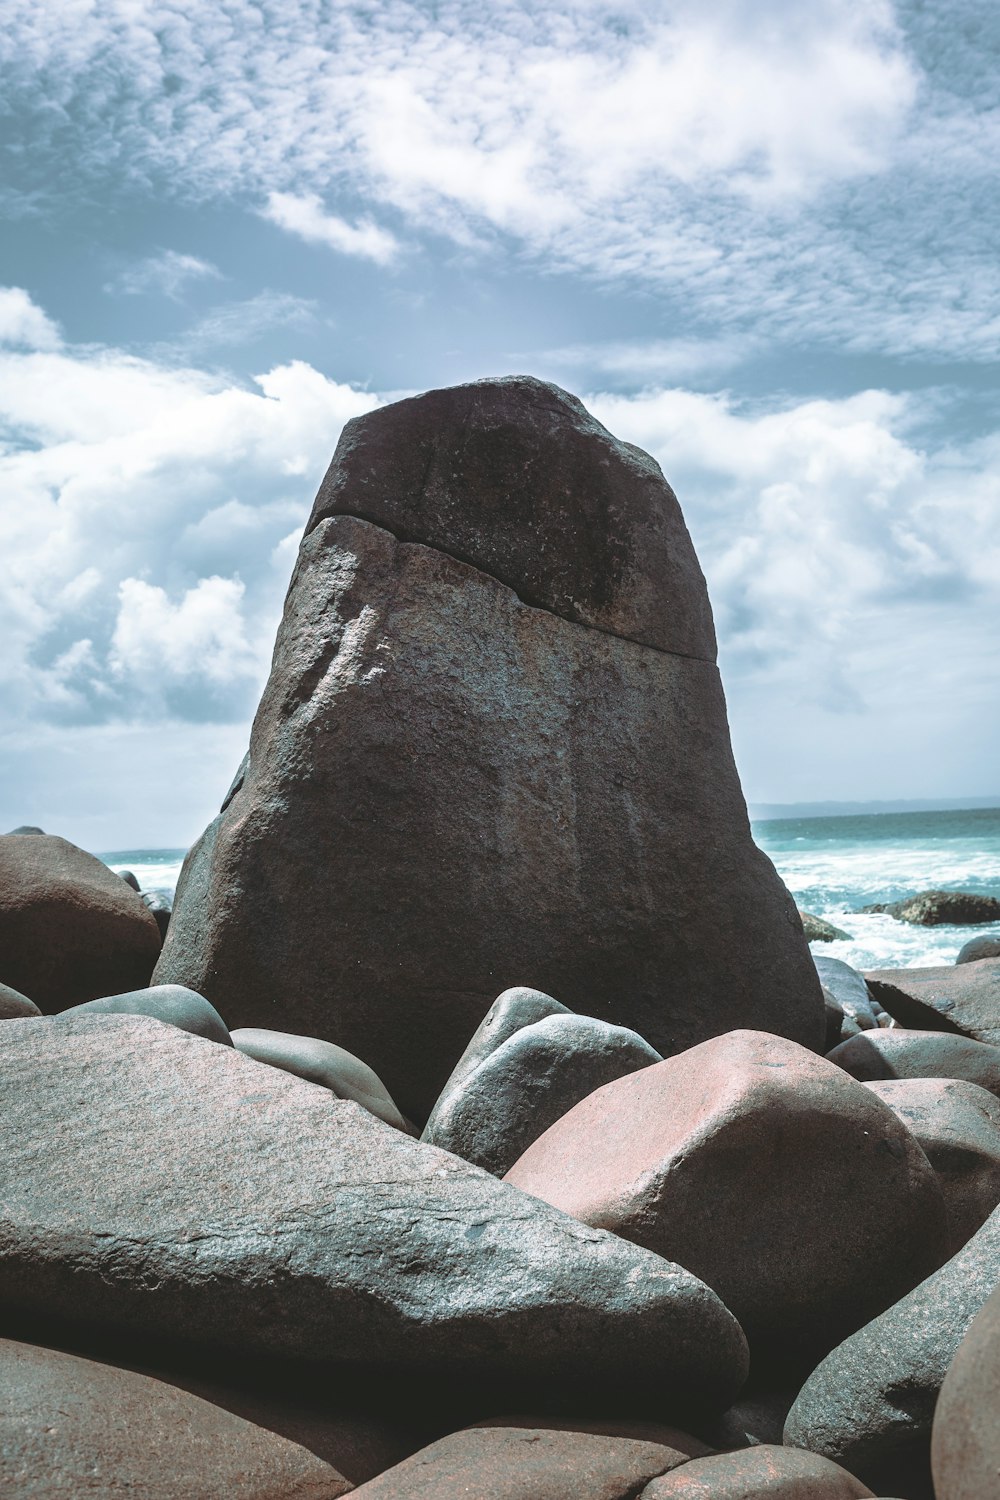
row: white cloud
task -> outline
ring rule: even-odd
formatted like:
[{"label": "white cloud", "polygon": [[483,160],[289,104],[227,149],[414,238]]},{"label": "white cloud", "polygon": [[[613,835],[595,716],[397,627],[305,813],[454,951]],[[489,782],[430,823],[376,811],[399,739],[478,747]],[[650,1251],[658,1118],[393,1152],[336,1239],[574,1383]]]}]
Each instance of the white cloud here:
[{"label": "white cloud", "polygon": [[241,579],[211,576],[186,589],[175,604],[164,589],[130,576],[119,585],[119,607],[108,659],[114,676],[132,679],[141,692],[149,683],[156,687],[163,675],[194,682],[202,680],[213,686],[231,686],[235,678],[259,679],[261,663],[248,635],[243,610],[245,587]]},{"label": "white cloud", "polygon": [[353,224],[325,210],[318,195],[271,192],[261,216],[310,243],[322,244],[342,254],[370,260],[379,265],[389,265],[398,255],[400,246],[395,236],[369,219]]},{"label": "white cloud", "polygon": [[27,291],[18,287],[0,287],[0,345],[22,346],[38,350],[55,350],[61,345],[61,337],[57,326],[42,309],[35,304]]},{"label": "white cloud", "polygon": [[182,291],[188,282],[221,279],[221,273],[215,265],[190,254],[167,250],[141,260],[125,270],[105,289],[131,295],[160,293],[173,300],[179,300]]}]

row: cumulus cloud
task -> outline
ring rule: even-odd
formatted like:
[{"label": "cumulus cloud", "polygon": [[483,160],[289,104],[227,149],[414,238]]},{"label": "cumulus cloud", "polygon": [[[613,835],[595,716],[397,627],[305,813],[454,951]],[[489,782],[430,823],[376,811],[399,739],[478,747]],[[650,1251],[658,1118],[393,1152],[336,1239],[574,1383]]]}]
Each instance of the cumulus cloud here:
[{"label": "cumulus cloud", "polygon": [[196,256],[171,250],[167,250],[145,258],[123,271],[106,289],[129,295],[159,293],[173,300],[179,300],[182,291],[189,282],[221,279],[221,273],[215,265]]},{"label": "cumulus cloud", "polygon": [[38,350],[56,350],[62,341],[57,325],[35,304],[27,291],[18,287],[0,287],[0,345],[22,346]]},{"label": "cumulus cloud", "polygon": [[325,211],[318,195],[272,192],[262,212],[263,216],[283,229],[311,243],[321,244],[339,253],[370,260],[379,265],[387,265],[397,257],[400,247],[394,235],[367,219],[353,225],[339,216]]}]

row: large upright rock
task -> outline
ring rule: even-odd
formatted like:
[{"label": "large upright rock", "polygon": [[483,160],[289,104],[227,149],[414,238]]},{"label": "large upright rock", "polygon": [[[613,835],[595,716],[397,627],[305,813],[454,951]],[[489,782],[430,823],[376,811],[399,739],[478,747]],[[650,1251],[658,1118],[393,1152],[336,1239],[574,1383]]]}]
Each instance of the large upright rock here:
[{"label": "large upright rock", "polygon": [[348,423],[302,544],[243,776],[184,870],[157,980],[182,982],[208,996],[233,1025],[301,1031],[336,1042],[371,1063],[405,1113],[421,1121],[493,998],[508,985],[528,985],[561,996],[574,1009],[635,1030],[664,1056],[736,1026],[758,1026],[821,1049],[825,1022],[819,985],[792,900],[752,840],[732,755],[705,586],[675,498],[650,457],[610,436],[570,395],[531,379],[508,379],[434,392]]}]

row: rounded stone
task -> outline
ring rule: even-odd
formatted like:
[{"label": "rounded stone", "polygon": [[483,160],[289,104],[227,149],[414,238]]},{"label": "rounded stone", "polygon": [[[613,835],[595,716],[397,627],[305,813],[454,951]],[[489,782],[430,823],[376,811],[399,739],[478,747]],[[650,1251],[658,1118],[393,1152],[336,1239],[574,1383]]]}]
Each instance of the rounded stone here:
[{"label": "rounded stone", "polygon": [[955,964],[963,964],[978,961],[982,959],[995,959],[1000,958],[1000,936],[981,935],[967,941],[960,950],[955,960]]},{"label": "rounded stone", "polygon": [[931,1447],[932,1472],[937,1500],[982,1500],[997,1493],[1000,1471],[1000,1291],[992,1293],[974,1320],[956,1352],[943,1383],[934,1416]]},{"label": "rounded stone", "polygon": [[688,1267],[715,1289],[746,1330],[753,1354],[810,1357],[825,1351],[906,1292],[942,1261],[947,1218],[940,1186],[918,1143],[888,1107],[830,1063],[781,1037],[739,1030],[611,1083],[591,1094],[541,1136],[507,1174],[504,1180],[594,1226],[608,1229]]},{"label": "rounded stone", "polygon": [[266,1029],[240,1028],[231,1033],[232,1043],[238,1050],[260,1062],[279,1068],[327,1089],[339,1099],[352,1099],[377,1117],[399,1129],[412,1133],[412,1128],[402,1115],[377,1075],[360,1059],[329,1042]]},{"label": "rounded stone", "polygon": [[828,1054],[828,1060],[863,1083],[894,1079],[950,1078],[975,1084],[1000,1097],[1000,1048],[953,1034],[892,1028],[866,1032],[841,1043]]},{"label": "rounded stone", "polygon": [[650,1484],[642,1493],[641,1500],[752,1500],[826,1500],[868,1500],[874,1493],[842,1467],[814,1454],[770,1444],[763,1444],[734,1452],[695,1459]]},{"label": "rounded stone", "polygon": [[181,985],[165,984],[98,998],[62,1012],[63,1017],[84,1015],[147,1016],[189,1033],[226,1046],[232,1045],[230,1034],[221,1016],[204,997]]},{"label": "rounded stone", "polygon": [[0,983],[0,1020],[36,1017],[42,1014],[39,1008],[30,999],[11,987]]}]

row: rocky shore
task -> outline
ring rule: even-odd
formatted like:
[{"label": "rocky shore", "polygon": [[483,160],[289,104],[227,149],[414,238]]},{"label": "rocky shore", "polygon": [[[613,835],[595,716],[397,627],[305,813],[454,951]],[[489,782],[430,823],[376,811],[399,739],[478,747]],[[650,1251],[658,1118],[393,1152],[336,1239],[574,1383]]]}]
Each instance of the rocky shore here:
[{"label": "rocky shore", "polygon": [[1000,1458],[1000,958],[975,951],[951,968],[868,973],[810,953],[796,905],[752,839],[731,750],[707,592],[676,498],[649,456],[611,437],[571,395],[531,379],[504,379],[430,393],[348,423],[304,536],[249,751],[214,820],[186,859],[172,912],[66,840],[27,826],[0,837],[0,1127],[0,1490],[35,1500],[127,1494],[134,1500],[321,1500],[349,1493],[377,1500],[731,1500],[970,1499],[994,1494]]}]

